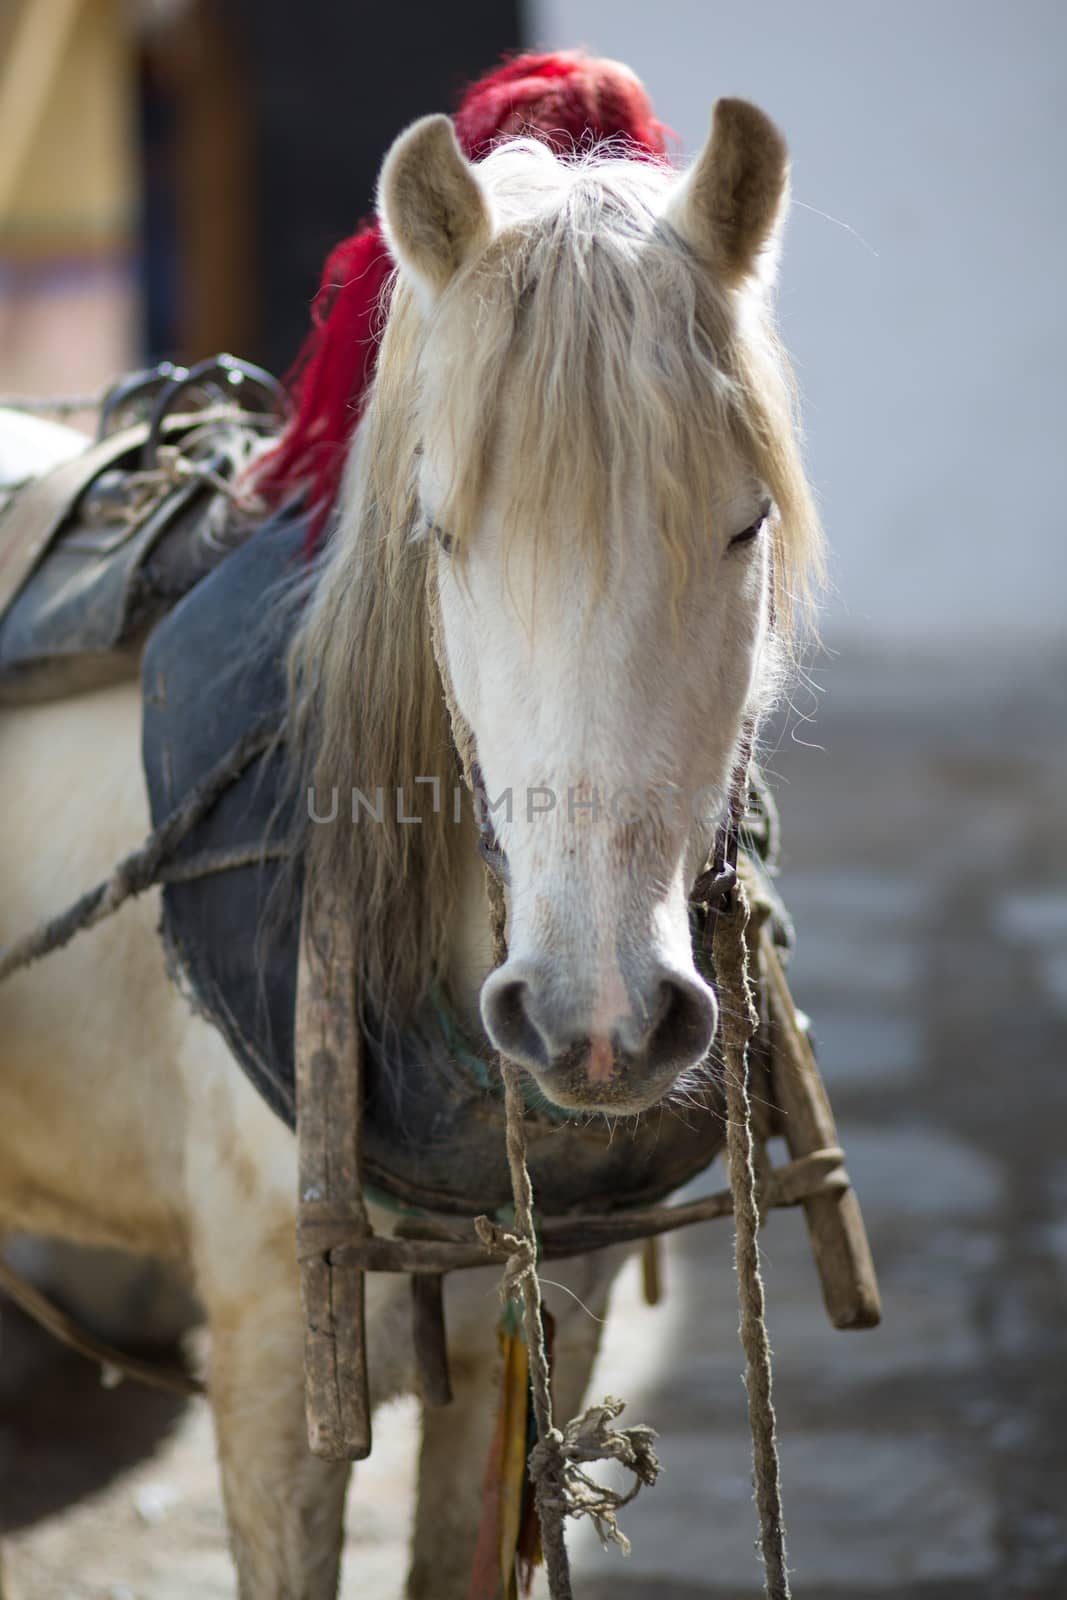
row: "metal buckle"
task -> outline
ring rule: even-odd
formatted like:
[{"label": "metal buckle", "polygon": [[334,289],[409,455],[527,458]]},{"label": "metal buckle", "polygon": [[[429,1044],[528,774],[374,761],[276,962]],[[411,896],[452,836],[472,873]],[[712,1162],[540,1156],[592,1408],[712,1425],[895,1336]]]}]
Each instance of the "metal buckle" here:
[{"label": "metal buckle", "polygon": [[134,409],[147,414],[149,404],[171,382],[186,375],[187,369],[165,360],[153,367],[130,373],[110,386],[100,405],[96,440],[100,442],[130,421],[124,414]]},{"label": "metal buckle", "polygon": [[713,860],[712,864],[701,873],[694,882],[690,895],[690,902],[712,911],[721,911],[727,909],[732,891],[736,881],[736,866],[733,862]]},{"label": "metal buckle", "polygon": [[740,818],[732,805],[727,821],[717,831],[714,850],[709,862],[693,883],[690,893],[690,903],[717,912],[728,910],[731,895],[737,876],[737,858],[739,842]]},{"label": "metal buckle", "polygon": [[282,384],[264,369],[224,353],[199,362],[190,369],[178,368],[158,392],[150,415],[148,436],[143,447],[141,461],[142,470],[153,470],[157,465],[157,456],[164,422],[184,393],[195,388],[206,390],[212,403],[232,402],[241,409],[251,412],[255,408],[248,403],[250,394],[258,393],[259,399],[267,401],[267,410],[284,419],[290,403]]}]

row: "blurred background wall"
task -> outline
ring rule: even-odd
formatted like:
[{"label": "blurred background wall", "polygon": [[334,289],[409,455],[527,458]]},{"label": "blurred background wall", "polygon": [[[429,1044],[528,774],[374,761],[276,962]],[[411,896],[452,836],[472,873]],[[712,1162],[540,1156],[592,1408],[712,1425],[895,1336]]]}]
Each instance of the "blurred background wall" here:
[{"label": "blurred background wall", "polygon": [[52,385],[72,391],[95,387],[107,373],[131,364],[140,350],[137,279],[141,161],[138,152],[136,67],[126,18],[115,0],[6,0],[0,7],[0,390],[38,392]]},{"label": "blurred background wall", "polygon": [[90,391],[137,362],[164,358],[188,361],[228,348],[284,373],[297,355],[327,252],[370,213],[380,159],[395,133],[421,113],[453,105],[465,85],[524,42],[518,0],[465,0],[463,7],[403,3],[375,8],[316,0],[100,0],[0,0],[0,394]]}]

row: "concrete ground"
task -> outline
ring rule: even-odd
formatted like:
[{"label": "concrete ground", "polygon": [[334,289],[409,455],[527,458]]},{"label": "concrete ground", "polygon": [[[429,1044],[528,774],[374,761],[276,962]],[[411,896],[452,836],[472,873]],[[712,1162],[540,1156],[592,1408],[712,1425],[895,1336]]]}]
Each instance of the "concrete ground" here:
[{"label": "concrete ground", "polygon": [[[819,675],[831,692],[794,695],[801,718],[821,700],[815,725],[793,718],[767,765],[776,776],[787,848],[782,890],[799,927],[793,989],[809,1014],[879,1268],[886,1320],[879,1331],[841,1334],[826,1323],[800,1213],[776,1213],[763,1237],[794,1593],[804,1600],[1061,1600],[1067,1593],[1067,1392],[1063,1337],[1067,1264],[1067,829],[1061,663],[984,667],[844,660]],[[9,1316],[0,1371],[0,1513],[12,1589],[25,1600],[178,1600],[233,1595],[205,1410],[128,1388],[103,1392],[92,1371]],[[729,1225],[718,1222],[670,1242],[666,1304],[644,1308],[632,1270],[621,1280],[593,1392],[625,1395],[628,1419],[659,1429],[663,1478],[622,1516],[634,1553],[601,1552],[587,1529],[571,1538],[580,1600],[758,1600]],[[354,1600],[398,1600],[410,1503],[414,1412],[399,1405],[350,1499],[353,1557],[345,1593]]]}]

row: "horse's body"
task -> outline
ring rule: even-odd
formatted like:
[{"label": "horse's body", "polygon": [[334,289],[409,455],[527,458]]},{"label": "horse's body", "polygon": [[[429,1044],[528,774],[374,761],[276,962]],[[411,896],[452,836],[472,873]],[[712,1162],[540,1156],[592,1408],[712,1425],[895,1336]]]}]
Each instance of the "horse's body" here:
[{"label": "horse's body", "polygon": [[[733,102],[691,178],[588,164],[580,182],[542,150],[490,156],[479,181],[438,118],[417,126],[395,147],[383,179],[382,210],[401,272],[375,400],[361,434],[334,551],[318,580],[294,659],[293,732],[304,773],[324,782],[405,784],[451,760],[428,623],[433,612],[458,711],[472,731],[490,790],[551,784],[584,800],[601,784],[715,791],[687,821],[633,820],[600,834],[586,820],[524,835],[520,818],[498,829],[512,869],[509,964],[492,978],[484,884],[468,828],[360,843],[311,840],[319,880],[364,885],[366,982],[379,1017],[438,981],[464,1019],[525,1064],[558,1103],[626,1112],[654,1102],[708,1053],[715,1001],[692,965],[685,896],[720,816],[739,742],[767,697],[770,554],[762,503],[777,500],[776,577],[787,592],[798,586],[806,559],[803,498],[773,373],[753,377],[764,345],[760,258],[776,227],[786,179],[782,145],[763,115]],[[302,1333],[295,1254],[296,1150],[292,1134],[260,1101],[210,1024],[192,1011],[165,969],[154,893],[0,987],[0,1225],[159,1256],[191,1273],[211,1327],[210,1391],[242,1595],[327,1597],[335,1589],[346,1469],[308,1455],[303,1410]],[[140,689],[122,685],[74,699],[7,711],[0,722],[0,942],[16,937],[99,878],[148,831],[139,747]],[[426,1414],[411,1595],[442,1600],[465,1595],[492,1409],[494,1272],[450,1278],[447,1314],[455,1404]],[[565,259],[597,272],[597,248],[575,254],[582,195],[599,189],[618,248],[614,280],[635,314],[658,317],[656,294],[642,301],[638,277],[661,273],[662,325],[624,326],[626,305],[587,302],[577,278],[560,278],[554,300],[563,338],[604,319],[572,357],[571,380],[593,377],[606,344],[608,386],[624,377],[627,348],[648,396],[603,394],[609,426],[603,436],[552,411],[598,398],[556,393],[549,351],[508,373],[508,348],[539,285],[520,282],[544,224]],[[564,1418],[577,1409],[618,1257],[605,1253],[553,1270],[578,1295],[547,1289],[557,1328],[557,1405]],[[413,1386],[406,1281],[369,1275],[369,1362],[375,1403]],[[519,458],[543,430],[561,482],[584,489],[574,531],[553,525],[560,503],[543,508],[543,572],[564,579],[535,584],[506,487],[516,479],[535,517],[543,485]],[[493,368],[506,428],[497,436],[482,415],[478,473],[471,460],[472,401],[458,367],[463,332]],[[676,389],[678,409],[700,403],[703,382],[716,389],[703,460],[693,456],[701,430],[663,408]],[[660,452],[665,494],[633,477],[649,444]],[[400,523],[367,527],[386,502],[381,475],[392,472]],[[453,555],[418,533],[420,500]],[[348,758],[366,746],[390,765],[376,772]],[[615,520],[586,531],[599,497]],[[508,287],[493,304],[483,296],[493,274]],[[408,968],[399,966],[388,940],[406,941]],[[761,384],[774,394],[753,420]],[[587,455],[568,461],[569,435]]]}]

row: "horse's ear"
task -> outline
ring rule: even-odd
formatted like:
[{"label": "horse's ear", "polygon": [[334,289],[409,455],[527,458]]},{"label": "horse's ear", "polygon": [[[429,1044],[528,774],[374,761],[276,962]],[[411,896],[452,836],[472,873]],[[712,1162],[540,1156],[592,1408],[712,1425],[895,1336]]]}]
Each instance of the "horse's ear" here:
[{"label": "horse's ear", "polygon": [[388,242],[396,259],[433,299],[442,292],[465,261],[490,242],[491,222],[487,201],[471,167],[460,150],[450,117],[434,114],[418,120],[396,139],[384,161],[378,187],[378,212]]},{"label": "horse's ear", "polygon": [[778,228],[787,200],[789,171],[788,154],[784,139],[775,124],[758,107],[739,99],[720,99],[714,106],[709,139],[668,205],[665,217],[683,238],[711,263],[715,271],[731,285],[752,274],[773,278]]}]

